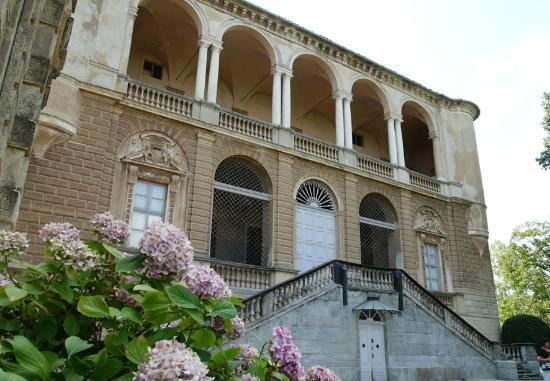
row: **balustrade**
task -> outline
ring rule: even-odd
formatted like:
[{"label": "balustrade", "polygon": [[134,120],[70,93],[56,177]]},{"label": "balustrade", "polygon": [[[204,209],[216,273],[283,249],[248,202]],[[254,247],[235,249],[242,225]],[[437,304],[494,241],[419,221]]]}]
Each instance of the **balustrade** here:
[{"label": "balustrade", "polygon": [[192,113],[193,100],[182,95],[154,87],[149,84],[145,84],[134,80],[128,81],[127,98],[134,101],[166,111],[190,117]]},{"label": "balustrade", "polygon": [[227,129],[265,141],[272,142],[273,138],[273,127],[265,123],[250,117],[225,110],[220,110],[219,117],[219,126]]},{"label": "balustrade", "polygon": [[393,275],[393,270],[387,270],[375,269],[362,266],[357,266],[350,264],[345,264],[344,266],[347,271],[347,280],[350,287],[366,288],[380,290],[394,290]]},{"label": "balustrade", "polygon": [[358,168],[361,170],[388,178],[393,178],[394,176],[393,168],[391,164],[363,155],[359,154],[357,156]]},{"label": "balustrade", "polygon": [[271,271],[268,269],[259,268],[246,265],[230,264],[229,263],[213,261],[214,262],[210,262],[210,267],[214,269],[232,288],[240,288],[258,290],[262,290],[270,286],[270,277]]},{"label": "balustrade", "polygon": [[439,193],[441,192],[441,183],[437,180],[427,176],[417,173],[418,172],[409,171],[410,180],[410,184],[413,186],[421,189]]},{"label": "balustrade", "polygon": [[338,149],[336,146],[321,141],[313,138],[298,134],[294,134],[294,148],[298,151],[306,153],[322,158],[333,161],[338,161],[339,158],[338,153]]}]

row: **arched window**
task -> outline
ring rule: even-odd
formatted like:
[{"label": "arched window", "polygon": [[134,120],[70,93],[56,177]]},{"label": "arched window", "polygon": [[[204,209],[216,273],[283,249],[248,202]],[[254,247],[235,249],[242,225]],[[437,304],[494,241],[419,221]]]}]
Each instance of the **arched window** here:
[{"label": "arched window", "polygon": [[359,210],[360,218],[361,260],[362,264],[367,265],[381,267],[396,267],[396,257],[399,252],[398,226],[393,208],[387,200],[383,196],[376,194],[371,194],[364,197],[361,202]]},{"label": "arched window", "polygon": [[261,266],[267,266],[271,244],[271,193],[269,180],[262,167],[243,158],[232,157],[223,161],[218,167],[215,174],[213,211],[211,235],[211,257],[222,260]]}]

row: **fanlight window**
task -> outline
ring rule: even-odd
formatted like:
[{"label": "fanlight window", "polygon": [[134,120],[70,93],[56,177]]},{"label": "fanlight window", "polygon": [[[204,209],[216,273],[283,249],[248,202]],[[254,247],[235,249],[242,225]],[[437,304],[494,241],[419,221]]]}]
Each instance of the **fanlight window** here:
[{"label": "fanlight window", "polygon": [[312,181],[305,181],[298,190],[296,197],[296,201],[300,204],[306,205],[311,207],[334,211],[335,207],[333,199],[327,190],[322,186],[316,182]]},{"label": "fanlight window", "polygon": [[266,266],[271,245],[271,201],[272,197],[268,186],[269,182],[262,168],[242,158],[229,158],[221,163],[215,173],[213,211],[211,235],[211,256],[216,259],[253,265]]},{"label": "fanlight window", "polygon": [[361,202],[359,210],[360,218],[361,258],[362,264],[367,265],[381,267],[395,267],[395,256],[399,250],[399,246],[395,214],[392,207],[384,197],[374,194],[366,196]]},{"label": "fanlight window", "polygon": [[359,320],[370,320],[379,321],[379,322],[383,321],[380,311],[376,310],[368,309],[370,310],[362,310],[359,315]]}]

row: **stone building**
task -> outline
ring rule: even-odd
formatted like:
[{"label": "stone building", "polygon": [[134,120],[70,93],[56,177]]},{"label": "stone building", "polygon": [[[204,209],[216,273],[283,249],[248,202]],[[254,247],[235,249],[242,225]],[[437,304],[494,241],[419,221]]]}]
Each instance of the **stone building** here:
[{"label": "stone building", "polygon": [[[186,230],[193,244],[197,260],[214,266],[240,295],[253,295],[245,315],[252,331],[262,332],[274,318],[301,327],[306,363],[335,357],[308,342],[306,318],[319,325],[345,329],[351,337],[345,364],[332,364],[347,380],[380,372],[392,379],[474,377],[477,368],[483,376],[495,376],[493,342],[500,339],[493,278],[487,243],[488,234],[483,190],[473,125],[480,111],[472,102],[447,97],[270,12],[241,0],[87,0],[77,2],[65,66],[53,83],[48,101],[38,121],[43,138],[30,161],[16,229],[28,232],[34,253],[39,256],[38,226],[51,221],[66,221],[85,229],[91,215],[108,210],[131,224],[130,246],[135,246],[147,224],[164,219]],[[368,339],[384,352],[374,367],[361,350]],[[406,344],[408,360],[401,362],[400,339]],[[345,325],[333,320],[346,312]],[[316,322],[315,311],[325,317]],[[339,296],[339,287],[350,297]],[[274,286],[262,295],[256,292]]]},{"label": "stone building", "polygon": [[71,14],[77,0],[43,0],[27,1],[5,0],[0,3],[0,121],[1,125],[0,138],[0,229],[12,229],[17,221],[22,190],[25,182],[31,149],[36,138],[37,143],[34,147],[34,154],[42,154],[40,142],[45,138],[44,133],[51,134],[53,130],[36,129],[36,121],[49,92],[51,80],[58,75],[63,65],[72,24]]}]

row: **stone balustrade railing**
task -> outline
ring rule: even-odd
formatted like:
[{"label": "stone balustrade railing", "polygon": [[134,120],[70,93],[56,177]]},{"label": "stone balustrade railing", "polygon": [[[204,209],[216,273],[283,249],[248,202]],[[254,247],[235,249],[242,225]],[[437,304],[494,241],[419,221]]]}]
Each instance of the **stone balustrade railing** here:
[{"label": "stone balustrade railing", "polygon": [[418,172],[409,171],[410,180],[410,184],[415,187],[426,190],[438,193],[442,192],[441,191],[441,183],[437,180],[433,178],[417,173]]},{"label": "stone balustrade railing", "polygon": [[[305,154],[354,167],[363,172],[394,180],[406,182],[415,188],[436,193],[442,193],[442,187],[441,182],[433,178],[411,171],[405,181],[398,175],[395,167],[388,163],[362,154],[344,149],[318,139],[300,134],[290,129],[281,128],[249,116],[224,109],[217,106],[197,101],[184,95],[135,80],[129,78],[127,85],[126,99],[144,105],[157,108],[163,111],[194,118],[212,123],[217,123],[219,127],[266,142],[285,146]],[[202,109],[209,109],[209,112],[201,113]],[[355,156],[353,160],[349,160],[349,155]]]},{"label": "stone balustrade railing", "polygon": [[365,155],[357,154],[357,160],[358,168],[366,172],[377,174],[384,177],[389,178],[394,178],[394,173],[393,166],[390,164],[380,160],[375,159]]},{"label": "stone balustrade railing", "polygon": [[432,293],[435,297],[449,308],[455,311],[456,311],[456,308],[454,300],[454,294],[442,292],[432,292]]},{"label": "stone balustrade railing", "polygon": [[393,270],[372,268],[348,263],[343,264],[343,265],[347,272],[347,279],[348,285],[352,288],[361,288],[378,290],[383,291],[389,291],[394,290],[394,281]]},{"label": "stone balustrade railing", "polygon": [[339,156],[338,153],[339,152],[338,147],[320,140],[309,137],[299,134],[294,134],[294,148],[298,151],[302,152],[333,161],[338,161]]},{"label": "stone balustrade railing", "polygon": [[265,141],[272,142],[273,140],[273,128],[272,126],[253,118],[237,113],[224,110],[220,110],[219,115],[219,126],[227,129],[233,131]]},{"label": "stone balustrade railing", "polygon": [[501,346],[502,352],[505,358],[513,360],[517,362],[521,362],[523,361],[522,356],[521,346],[518,344],[504,344],[502,345]]},{"label": "stone balustrade railing", "polygon": [[214,269],[230,286],[232,288],[238,288],[260,290],[268,288],[271,282],[271,270],[247,265],[233,264],[222,262],[212,261],[209,266]]},{"label": "stone balustrade railing", "polygon": [[162,89],[134,80],[128,81],[127,94],[127,98],[134,101],[169,112],[190,117],[192,114],[193,100],[182,95]]}]

